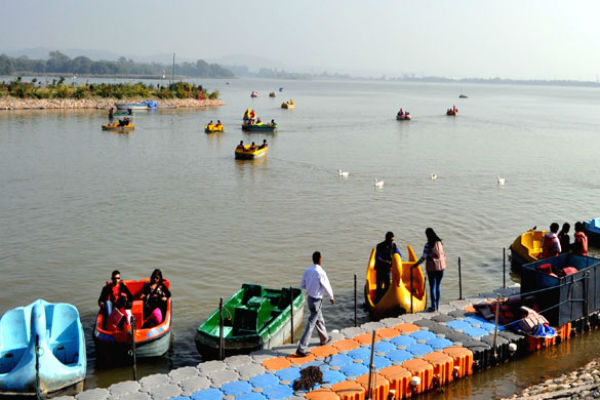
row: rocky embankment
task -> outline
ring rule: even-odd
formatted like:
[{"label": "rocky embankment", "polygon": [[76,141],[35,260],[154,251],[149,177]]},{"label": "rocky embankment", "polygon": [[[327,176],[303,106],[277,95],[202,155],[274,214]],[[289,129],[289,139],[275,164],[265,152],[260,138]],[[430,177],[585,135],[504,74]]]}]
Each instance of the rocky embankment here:
[{"label": "rocky embankment", "polygon": [[[24,99],[13,97],[0,97],[0,110],[33,110],[62,109],[67,110],[96,109],[108,109],[114,106],[114,102],[133,103],[143,101],[149,99],[135,98],[124,99],[106,98],[79,99]],[[177,108],[200,109],[220,106],[225,104],[222,100],[218,99],[211,100],[181,99],[168,99],[160,100],[156,99],[159,109],[170,108]]]},{"label": "rocky embankment", "polygon": [[596,359],[578,370],[563,375],[554,379],[550,379],[540,384],[525,389],[522,393],[517,394],[502,400],[519,400],[523,399],[532,400],[568,399],[573,400],[577,400],[600,399],[600,359]]}]

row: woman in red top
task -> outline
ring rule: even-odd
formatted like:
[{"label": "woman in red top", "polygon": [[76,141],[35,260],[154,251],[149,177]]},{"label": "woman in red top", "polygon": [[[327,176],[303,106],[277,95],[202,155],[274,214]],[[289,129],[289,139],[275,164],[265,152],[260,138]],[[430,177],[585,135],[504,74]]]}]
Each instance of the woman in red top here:
[{"label": "woman in red top", "polygon": [[106,322],[109,318],[114,308],[117,308],[123,314],[125,314],[125,309],[130,309],[133,301],[133,297],[126,285],[121,280],[121,276],[120,271],[116,270],[111,273],[111,281],[106,283],[102,289],[98,302],[100,308],[104,315],[103,322],[103,329],[106,325]]}]

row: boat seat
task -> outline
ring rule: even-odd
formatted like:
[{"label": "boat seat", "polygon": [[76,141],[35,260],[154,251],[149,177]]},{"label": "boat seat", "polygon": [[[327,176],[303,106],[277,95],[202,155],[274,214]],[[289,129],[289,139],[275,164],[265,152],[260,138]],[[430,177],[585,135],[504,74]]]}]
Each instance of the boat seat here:
[{"label": "boat seat", "polygon": [[143,310],[144,312],[144,304],[143,300],[134,300],[132,304],[131,311],[131,312],[135,319],[135,328],[140,330],[142,326],[144,321]]},{"label": "boat seat", "polygon": [[244,291],[242,302],[243,305],[247,304],[250,298],[255,297],[261,297],[264,295],[264,291],[261,285],[251,284],[245,283],[241,286]]},{"label": "boat seat", "polygon": [[270,302],[267,298],[255,296],[249,299],[247,305],[241,305],[235,308],[234,316],[233,329],[234,335],[257,333],[271,318],[271,306]]}]

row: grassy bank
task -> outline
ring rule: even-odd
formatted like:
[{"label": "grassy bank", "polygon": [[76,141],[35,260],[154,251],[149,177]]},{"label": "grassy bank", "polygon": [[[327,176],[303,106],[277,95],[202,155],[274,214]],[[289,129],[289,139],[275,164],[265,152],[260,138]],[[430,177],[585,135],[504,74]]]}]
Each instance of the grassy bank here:
[{"label": "grassy bank", "polygon": [[106,83],[94,84],[67,85],[62,78],[44,86],[35,79],[31,82],[23,82],[20,77],[12,81],[0,83],[0,110],[30,109],[65,109],[108,108],[114,105],[114,102],[136,102],[149,99],[156,100],[161,108],[201,108],[225,104],[219,98],[219,91],[208,93],[202,86],[184,82],[178,82],[166,86],[145,84],[141,82],[134,84],[128,83],[110,84]]}]

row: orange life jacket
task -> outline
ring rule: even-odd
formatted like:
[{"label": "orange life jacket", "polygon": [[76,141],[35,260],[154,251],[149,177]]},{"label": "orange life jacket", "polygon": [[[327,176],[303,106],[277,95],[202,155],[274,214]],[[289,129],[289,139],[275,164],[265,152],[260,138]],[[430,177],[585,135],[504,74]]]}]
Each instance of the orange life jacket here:
[{"label": "orange life jacket", "polygon": [[576,254],[582,255],[583,256],[587,256],[588,254],[588,239],[584,232],[575,232],[574,235],[574,239],[576,244],[577,244],[575,248],[576,250]]},{"label": "orange life jacket", "polygon": [[558,239],[555,234],[551,233],[547,233],[543,238],[542,243],[542,253],[541,258],[543,259],[556,256],[559,254],[556,250],[554,242],[559,240]]}]

